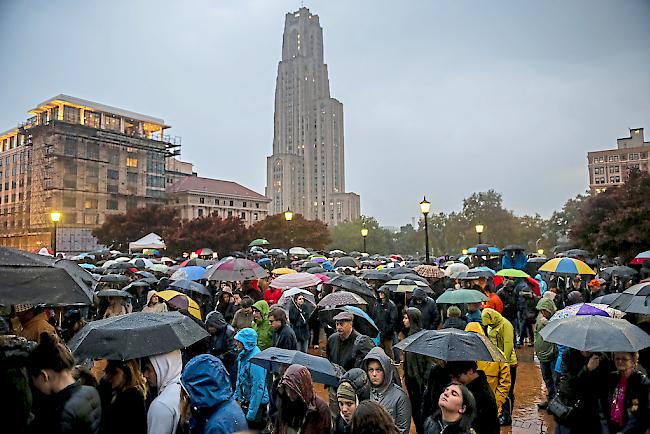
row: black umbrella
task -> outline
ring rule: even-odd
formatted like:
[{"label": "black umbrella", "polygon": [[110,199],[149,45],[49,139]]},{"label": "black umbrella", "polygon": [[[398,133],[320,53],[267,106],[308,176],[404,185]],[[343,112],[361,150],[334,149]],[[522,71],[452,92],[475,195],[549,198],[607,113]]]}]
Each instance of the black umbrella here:
[{"label": "black umbrella", "polygon": [[135,268],[134,264],[132,264],[128,262],[116,262],[107,267],[108,270],[124,270],[128,269]]},{"label": "black umbrella", "polygon": [[369,287],[365,281],[354,276],[341,275],[332,279],[327,283],[333,286],[339,287],[359,295],[374,298],[376,298],[374,291]]},{"label": "black umbrella", "polygon": [[135,273],[138,276],[144,278],[156,278],[156,276],[150,272],[146,271],[139,271]]},{"label": "black umbrella", "polygon": [[0,246],[0,304],[8,305],[15,304],[41,304],[56,305],[79,304],[92,304],[93,296],[92,288],[95,283],[91,275],[74,262],[25,252]]},{"label": "black umbrella", "polygon": [[505,251],[523,251],[527,250],[523,246],[515,244],[512,244],[508,245],[501,250]]},{"label": "black umbrella", "polygon": [[594,352],[635,352],[650,346],[650,335],[638,327],[625,320],[601,316],[584,315],[564,318],[549,322],[540,332],[541,337],[546,341],[570,347],[581,351]]},{"label": "black umbrella", "polygon": [[208,260],[200,258],[192,258],[187,261],[184,265],[185,266],[200,266],[206,268],[211,265],[213,265],[217,263],[217,261],[212,260]]},{"label": "black umbrella", "polygon": [[211,296],[210,291],[203,285],[199,283],[185,279],[180,279],[170,283],[169,289],[173,289],[178,290],[182,292],[187,292],[189,291],[198,293],[207,296]]},{"label": "black umbrella", "polygon": [[627,313],[632,313],[650,315],[650,282],[645,282],[632,286],[621,293],[618,296],[615,300],[611,302],[610,307],[623,311]]},{"label": "black umbrella", "polygon": [[252,357],[250,362],[265,368],[267,371],[278,372],[292,364],[298,364],[307,368],[310,372],[314,382],[330,386],[338,386],[339,382],[339,377],[334,366],[328,359],[293,350],[288,350],[275,347],[270,347]]},{"label": "black umbrella", "polygon": [[336,268],[341,267],[346,267],[359,268],[360,266],[360,262],[356,259],[352,257],[348,256],[346,257],[342,257],[336,260],[336,262],[332,265]]},{"label": "black umbrella", "polygon": [[446,361],[489,361],[506,362],[505,358],[498,348],[486,337],[477,333],[461,331],[453,328],[440,330],[424,330],[409,336],[394,346],[398,349],[423,355]]},{"label": "black umbrella", "polygon": [[539,264],[543,264],[547,262],[548,262],[549,259],[545,257],[532,257],[527,259],[527,263]]},{"label": "black umbrella", "polygon": [[403,274],[399,274],[393,277],[393,279],[408,279],[421,282],[428,286],[429,286],[429,283],[426,278],[425,278],[414,273],[405,273]]},{"label": "black umbrella", "polygon": [[104,358],[110,360],[127,360],[161,354],[188,347],[194,343],[208,336],[207,332],[192,319],[178,312],[151,313],[147,312],[137,312],[95,321],[88,323],[67,345],[78,358]]},{"label": "black umbrella", "polygon": [[150,287],[150,283],[147,282],[142,279],[134,281],[128,285],[123,288],[124,291],[127,291],[141,287],[143,288]]},{"label": "black umbrella", "polygon": [[596,298],[591,301],[592,304],[603,304],[610,305],[615,299],[619,297],[620,293],[610,293]]},{"label": "black umbrella", "polygon": [[393,279],[393,277],[388,273],[383,271],[373,270],[369,270],[364,272],[360,277],[364,280],[376,280],[384,282],[386,282]]},{"label": "black umbrella", "polygon": [[590,253],[588,251],[581,249],[572,249],[565,251],[564,254],[566,257],[573,258],[585,258],[589,257]]},{"label": "black umbrella", "polygon": [[626,278],[630,278],[634,277],[639,273],[634,269],[627,266],[614,266],[605,268],[598,273],[603,279],[609,280],[613,277]]},{"label": "black umbrella", "polygon": [[130,281],[130,280],[127,276],[119,274],[108,274],[100,277],[99,282],[108,283],[125,283]]},{"label": "black umbrella", "polygon": [[367,305],[366,301],[358,295],[347,291],[337,291],[327,295],[321,300],[319,301],[317,306],[325,309],[330,308],[349,305]]},{"label": "black umbrella", "polygon": [[410,274],[414,273],[414,270],[410,268],[404,267],[396,267],[392,268],[385,268],[381,271],[385,271],[392,276],[394,276],[402,274]]},{"label": "black umbrella", "polygon": [[95,294],[99,297],[118,297],[127,298],[132,296],[129,292],[122,290],[111,289],[107,289],[105,290],[101,290]]},{"label": "black umbrella", "polygon": [[314,274],[318,274],[325,273],[326,271],[325,269],[319,266],[315,266],[317,267],[311,267],[306,270],[307,273]]},{"label": "black umbrella", "polygon": [[351,313],[354,315],[353,322],[353,328],[358,332],[371,338],[375,337],[379,333],[378,329],[372,320],[363,315],[363,311],[353,306],[344,306],[335,308],[325,309],[319,311],[319,319],[323,322],[330,324],[334,329],[335,325],[333,318],[340,313],[346,311]]}]

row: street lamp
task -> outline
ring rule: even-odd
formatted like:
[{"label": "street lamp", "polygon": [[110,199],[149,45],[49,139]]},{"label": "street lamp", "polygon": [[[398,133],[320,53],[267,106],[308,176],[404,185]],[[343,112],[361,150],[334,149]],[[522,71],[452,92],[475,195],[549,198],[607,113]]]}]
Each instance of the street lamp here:
[{"label": "street lamp", "polygon": [[291,221],[293,218],[293,213],[288,207],[287,211],[284,212],[284,217],[286,221]]},{"label": "street lamp", "polygon": [[482,243],[481,234],[483,233],[484,229],[484,225],[482,224],[478,224],[475,226],[475,230],[478,235],[478,244],[480,244]]},{"label": "street lamp", "polygon": [[430,264],[429,240],[428,235],[428,219],[427,217],[431,207],[431,203],[426,200],[426,197],[419,203],[421,211],[424,216],[425,228],[425,263]]},{"label": "street lamp", "polygon": [[360,232],[363,239],[363,252],[366,252],[366,238],[368,235],[368,229],[365,227],[363,227]]},{"label": "street lamp", "polygon": [[57,225],[61,218],[62,214],[59,212],[54,211],[50,213],[51,222],[52,220],[53,224],[53,237],[52,244],[53,254],[56,258],[57,250]]},{"label": "street lamp", "polygon": [[541,249],[541,248],[537,250],[538,255],[543,256],[544,254],[544,249]]},{"label": "street lamp", "polygon": [[463,249],[462,252],[463,255],[466,256],[467,256],[469,252],[468,253],[468,249]]}]

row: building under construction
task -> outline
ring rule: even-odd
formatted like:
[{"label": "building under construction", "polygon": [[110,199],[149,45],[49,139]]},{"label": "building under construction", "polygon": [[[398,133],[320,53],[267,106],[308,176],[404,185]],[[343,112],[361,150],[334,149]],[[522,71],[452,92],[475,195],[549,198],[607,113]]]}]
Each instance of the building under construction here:
[{"label": "building under construction", "polygon": [[59,95],[40,104],[28,112],[34,116],[18,127],[0,134],[0,188],[0,244],[30,250],[51,246],[52,223],[50,219],[51,212],[56,211],[62,213],[57,232],[57,251],[76,252],[92,250],[96,242],[91,233],[92,229],[102,224],[107,215],[155,203],[166,203],[166,186],[180,176],[193,174],[189,165],[189,173],[178,174],[179,163],[174,157],[180,154],[180,139],[165,134],[169,126],[161,119],[65,95]]}]

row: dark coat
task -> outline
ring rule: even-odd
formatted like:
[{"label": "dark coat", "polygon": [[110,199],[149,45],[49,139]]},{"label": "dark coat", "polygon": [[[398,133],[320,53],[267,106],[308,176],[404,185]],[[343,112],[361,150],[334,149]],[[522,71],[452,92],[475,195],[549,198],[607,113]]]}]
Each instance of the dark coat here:
[{"label": "dark coat", "polygon": [[432,364],[429,371],[428,378],[421,405],[421,411],[422,419],[426,419],[429,415],[430,417],[438,407],[438,401],[440,396],[447,386],[451,381],[451,377],[447,369],[436,364]]},{"label": "dark coat", "polygon": [[333,428],[332,426],[331,434],[350,434],[351,429],[351,425],[347,424],[343,418],[340,414],[338,414],[335,422]]},{"label": "dark coat", "polygon": [[[431,364],[428,360],[426,356],[411,352],[404,352],[404,378],[413,379],[418,385],[422,394],[426,386]],[[407,315],[409,319],[410,325],[408,332],[409,336],[422,330],[421,319],[421,312],[416,308],[407,308]]]},{"label": "dark coat", "polygon": [[[284,413],[284,409],[280,406],[278,416],[275,426],[275,432],[279,434],[287,434],[290,427],[301,433],[308,434],[325,434],[331,431],[332,423],[329,409],[325,401],[315,393],[310,373],[306,368],[300,365],[291,365],[287,369],[280,382],[280,386],[285,389],[288,388],[295,392],[306,407],[306,413],[303,415],[293,415]],[[294,424],[290,426],[289,420],[293,420]],[[284,398],[284,402],[289,402],[288,398]]]},{"label": "dark coat", "polygon": [[464,331],[467,324],[467,323],[464,319],[460,318],[452,317],[448,317],[445,321],[442,326],[442,329],[454,328],[457,329],[462,330]]},{"label": "dark coat", "polygon": [[466,385],[468,389],[472,392],[476,401],[476,415],[472,425],[477,434],[498,434],[500,431],[500,425],[498,421],[498,410],[494,393],[487,381],[486,375],[483,371],[477,370],[478,378]]},{"label": "dark coat", "polygon": [[460,428],[458,424],[449,424],[443,427],[441,420],[441,418],[438,414],[437,416],[431,416],[426,419],[424,423],[424,434],[475,434],[471,431]]},{"label": "dark coat", "polygon": [[516,316],[516,297],[514,289],[514,282],[509,282],[495,293],[499,296],[503,303],[503,310],[502,315],[508,319],[513,320]]},{"label": "dark coat", "polygon": [[[626,434],[640,434],[645,433],[650,426],[650,380],[646,375],[639,371],[635,371],[629,378],[625,392],[623,417],[624,423],[624,427],[616,427],[610,422],[610,432],[622,432]],[[608,392],[607,399],[604,403],[604,407],[607,415],[609,416],[609,405],[612,401],[614,397],[613,395],[620,378],[620,374],[617,372],[609,374],[608,383]]]},{"label": "dark coat", "polygon": [[215,310],[220,312],[223,316],[226,322],[230,324],[233,320],[237,308],[233,302],[231,301],[227,303],[223,301],[221,295],[220,298],[216,305]]},{"label": "dark coat", "polygon": [[431,330],[437,329],[440,322],[440,318],[436,302],[431,298],[420,288],[416,288],[413,293],[413,297],[409,303],[409,307],[414,307],[420,310],[422,314],[422,324],[424,329]]},{"label": "dark coat", "polygon": [[147,425],[145,404],[145,400],[141,391],[135,388],[131,388],[116,393],[113,399],[110,389],[110,385],[103,383],[98,386],[102,400],[102,412],[100,434],[147,434]]},{"label": "dark coat", "polygon": [[394,302],[390,300],[390,290],[385,287],[379,290],[385,293],[385,297],[383,303],[379,300],[375,303],[371,316],[376,325],[379,330],[380,334],[382,340],[387,339],[392,339],[397,328],[398,318],[398,312],[397,307]]},{"label": "dark coat", "polygon": [[[39,432],[55,434],[99,434],[102,412],[99,394],[93,387],[83,386],[78,383],[74,383],[57,393],[46,398],[42,408],[43,412],[38,415],[32,426],[33,432]],[[146,419],[145,421],[145,432],[146,430]]]},{"label": "dark coat", "polygon": [[216,334],[208,337],[208,345],[207,352],[221,360],[226,368],[230,376],[231,384],[234,387],[236,381],[237,365],[237,353],[234,339],[235,331],[233,327],[227,323],[222,314],[217,311],[213,311],[206,317],[206,327],[209,326],[215,327],[217,330]]},{"label": "dark coat", "polygon": [[289,311],[289,319],[290,323],[295,335],[296,339],[300,341],[308,341],[309,337],[309,326],[308,321],[309,317],[306,304],[304,304],[300,307],[295,303],[291,303]]},{"label": "dark coat", "polygon": [[277,330],[273,330],[272,342],[272,346],[289,350],[297,350],[297,339],[295,334],[292,328],[288,324],[284,324]]},{"label": "dark coat", "polygon": [[372,341],[369,337],[360,334],[354,329],[349,337],[343,341],[337,333],[333,333],[328,339],[326,348],[327,358],[331,362],[340,366],[346,371],[355,368],[359,368],[364,358],[374,345]]}]

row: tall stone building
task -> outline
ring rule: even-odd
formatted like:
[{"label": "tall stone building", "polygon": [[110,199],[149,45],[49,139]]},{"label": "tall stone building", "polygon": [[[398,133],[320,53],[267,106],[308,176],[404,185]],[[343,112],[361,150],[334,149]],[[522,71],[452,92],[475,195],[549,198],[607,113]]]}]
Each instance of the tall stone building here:
[{"label": "tall stone building", "polygon": [[318,16],[310,13],[309,9],[303,7],[296,12],[286,14],[283,38],[282,59],[279,63],[276,85],[275,102],[273,154],[267,158],[267,183],[266,194],[272,201],[269,208],[269,214],[277,214],[289,209],[309,219],[318,219],[332,225],[360,217],[360,198],[356,193],[345,193],[343,105],[330,95],[328,72],[323,56],[323,35]]}]

